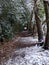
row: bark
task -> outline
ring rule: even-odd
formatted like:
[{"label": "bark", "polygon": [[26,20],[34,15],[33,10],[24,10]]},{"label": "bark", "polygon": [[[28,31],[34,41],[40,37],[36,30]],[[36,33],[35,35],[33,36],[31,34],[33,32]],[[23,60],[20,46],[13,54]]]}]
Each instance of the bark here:
[{"label": "bark", "polygon": [[33,26],[33,37],[36,36],[37,32],[37,27],[35,23]]},{"label": "bark", "polygon": [[43,0],[44,4],[46,17],[47,29],[47,33],[45,43],[44,47],[45,49],[49,49],[49,0]]},{"label": "bark", "polygon": [[39,42],[41,42],[43,39],[43,34],[41,21],[38,14],[40,13],[38,11],[37,0],[34,0],[34,10],[36,23],[37,27],[38,37]]},{"label": "bark", "polygon": [[28,27],[29,32],[32,32],[32,23],[33,13],[33,9],[31,12],[30,19]]}]

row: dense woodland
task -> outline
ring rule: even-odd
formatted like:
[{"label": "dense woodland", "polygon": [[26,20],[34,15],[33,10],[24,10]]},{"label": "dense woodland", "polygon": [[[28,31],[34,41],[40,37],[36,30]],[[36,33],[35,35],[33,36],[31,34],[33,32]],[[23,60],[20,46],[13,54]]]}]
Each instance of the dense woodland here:
[{"label": "dense woodland", "polygon": [[[49,0],[0,0],[0,47],[2,50],[1,46],[2,48],[5,44],[5,46],[9,44],[9,42],[11,42],[10,44],[12,44],[11,40],[13,40],[13,37],[15,40],[15,36],[18,40],[18,37],[25,37],[23,38],[28,37],[30,37],[35,38],[33,37],[38,37],[38,42],[34,43],[38,45],[36,46],[41,46],[42,48],[46,50],[47,48],[49,51]],[[21,46],[21,44],[18,45]]]}]

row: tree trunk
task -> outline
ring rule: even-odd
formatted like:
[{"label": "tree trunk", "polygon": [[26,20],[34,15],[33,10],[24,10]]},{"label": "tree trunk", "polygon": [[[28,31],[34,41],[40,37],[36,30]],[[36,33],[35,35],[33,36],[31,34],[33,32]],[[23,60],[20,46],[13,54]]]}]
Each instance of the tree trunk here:
[{"label": "tree trunk", "polygon": [[37,32],[37,27],[35,23],[33,26],[33,37],[36,36]]},{"label": "tree trunk", "polygon": [[40,13],[38,11],[37,0],[34,0],[34,10],[36,23],[37,27],[38,37],[39,42],[41,42],[43,39],[43,34],[41,21],[38,14]]},{"label": "tree trunk", "polygon": [[47,33],[45,42],[44,49],[49,49],[49,0],[43,0],[44,4],[46,17],[47,29]]},{"label": "tree trunk", "polygon": [[32,31],[32,21],[33,15],[33,11],[32,9],[31,13],[29,22],[28,29],[31,34]]}]

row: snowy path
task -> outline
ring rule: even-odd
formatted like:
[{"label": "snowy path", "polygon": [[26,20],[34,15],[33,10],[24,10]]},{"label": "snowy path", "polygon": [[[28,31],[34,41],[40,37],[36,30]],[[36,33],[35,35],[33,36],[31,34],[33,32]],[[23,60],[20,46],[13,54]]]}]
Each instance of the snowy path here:
[{"label": "snowy path", "polygon": [[38,42],[38,38],[28,37],[22,37],[18,40],[21,42],[30,42],[34,43]]},{"label": "snowy path", "polygon": [[5,61],[5,65],[49,65],[49,51],[47,50],[43,51],[45,50],[40,47],[37,47],[37,45],[33,47],[28,47],[16,50],[13,54],[12,56],[11,54],[11,58],[6,62]]},{"label": "snowy path", "polygon": [[[30,43],[28,44],[33,43],[37,43],[38,41],[38,37],[37,36],[35,37],[18,37],[16,41],[15,39],[15,43],[17,41],[27,44]],[[45,41],[45,36],[43,36],[43,41]]]}]

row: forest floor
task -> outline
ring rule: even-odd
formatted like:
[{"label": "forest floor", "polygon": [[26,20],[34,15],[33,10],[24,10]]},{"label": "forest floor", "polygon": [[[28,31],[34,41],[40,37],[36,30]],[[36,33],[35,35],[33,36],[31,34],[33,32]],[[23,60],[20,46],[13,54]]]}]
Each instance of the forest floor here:
[{"label": "forest floor", "polygon": [[[30,36],[28,37],[17,37],[13,38],[10,42],[6,43],[5,44],[0,46],[0,62],[1,60],[0,65],[49,65],[49,54],[48,50],[45,50],[35,44],[39,43],[38,42],[38,37],[37,36],[35,37]],[[40,63],[40,61],[41,61],[41,62]]]},{"label": "forest floor", "polygon": [[[29,37],[16,37],[14,38],[10,41],[9,42],[4,44],[5,45],[0,45],[0,59],[1,57],[0,61],[2,61],[5,62],[3,61],[9,60],[7,59],[11,56],[12,52],[16,51],[14,50],[17,49],[27,47],[34,46],[38,41],[38,39],[37,38]],[[6,59],[7,60],[5,60],[5,59]],[[3,62],[1,62],[1,63],[2,63]]]},{"label": "forest floor", "polygon": [[46,50],[42,49],[42,47],[36,45],[34,46],[24,48],[16,49],[12,54],[8,61],[4,62],[4,64],[2,62],[2,65],[45,65],[49,65],[49,50]]}]

